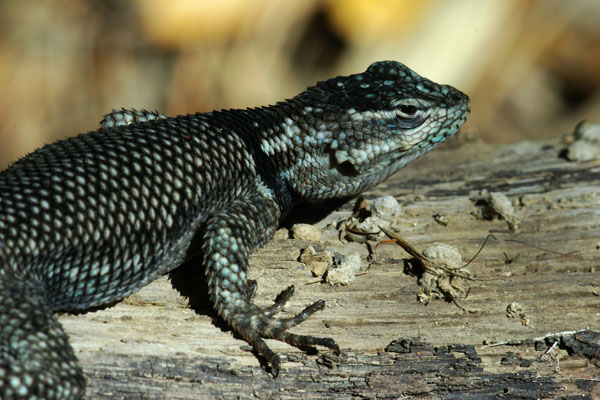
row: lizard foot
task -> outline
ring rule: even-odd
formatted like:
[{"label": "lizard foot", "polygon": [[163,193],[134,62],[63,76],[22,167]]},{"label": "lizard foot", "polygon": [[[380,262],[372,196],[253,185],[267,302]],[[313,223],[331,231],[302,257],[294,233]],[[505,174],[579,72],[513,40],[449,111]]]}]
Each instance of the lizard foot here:
[{"label": "lizard foot", "polygon": [[316,346],[322,346],[332,349],[337,354],[341,353],[339,347],[333,339],[293,334],[286,330],[301,323],[317,311],[324,309],[325,302],[320,300],[310,305],[293,317],[289,318],[276,319],[272,317],[279,312],[293,295],[295,290],[293,284],[280,293],[276,298],[273,305],[265,309],[255,308],[251,317],[236,321],[234,325],[237,332],[259,353],[263,355],[271,366],[274,377],[279,376],[280,366],[280,357],[269,348],[263,339],[276,339],[300,348]]}]

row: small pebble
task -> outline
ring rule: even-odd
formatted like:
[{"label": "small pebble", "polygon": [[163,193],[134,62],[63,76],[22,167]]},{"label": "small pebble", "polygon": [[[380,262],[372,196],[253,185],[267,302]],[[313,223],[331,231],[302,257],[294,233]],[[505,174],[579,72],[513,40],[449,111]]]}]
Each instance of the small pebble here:
[{"label": "small pebble", "polygon": [[347,286],[356,279],[356,273],[359,272],[362,266],[362,262],[359,253],[353,253],[344,257],[336,254],[336,267],[328,269],[323,280],[331,285],[338,285]]},{"label": "small pebble", "polygon": [[514,318],[519,317],[522,315],[523,309],[519,302],[512,302],[506,307],[507,317],[510,318]]},{"label": "small pebble", "polygon": [[566,157],[570,161],[581,161],[579,162],[589,161],[600,158],[600,123],[594,123],[587,121],[581,121],[576,127],[573,134],[575,140],[567,149]]},{"label": "small pebble", "polygon": [[321,241],[320,230],[314,226],[309,224],[297,224],[292,227],[291,231],[293,239],[298,239],[309,240],[317,242]]},{"label": "small pebble", "polygon": [[316,277],[322,277],[325,272],[333,265],[333,256],[330,252],[326,250],[322,252],[318,253],[312,246],[308,246],[307,248],[303,250],[301,255],[299,261],[307,265],[311,270],[312,275]]},{"label": "small pebble", "polygon": [[273,237],[273,240],[284,240],[289,238],[289,233],[287,229],[283,228],[281,228],[276,231]]},{"label": "small pebble", "polygon": [[386,220],[390,220],[399,216],[402,214],[402,209],[400,205],[396,199],[392,196],[384,196],[373,199],[369,204],[370,208],[373,216]]}]

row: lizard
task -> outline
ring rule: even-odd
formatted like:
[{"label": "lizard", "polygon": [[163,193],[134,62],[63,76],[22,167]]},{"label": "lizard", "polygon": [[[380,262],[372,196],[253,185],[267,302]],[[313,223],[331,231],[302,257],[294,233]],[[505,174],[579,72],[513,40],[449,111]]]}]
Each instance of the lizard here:
[{"label": "lizard", "polygon": [[454,87],[433,83],[397,61],[374,62],[364,72],[318,82],[293,98],[266,107],[217,111],[169,117],[153,112],[121,109],[105,116],[100,129],[50,144],[19,160],[0,173],[0,398],[82,398],[86,381],[67,336],[54,314],[59,311],[78,311],[113,303],[122,299],[185,262],[198,262],[198,273],[205,273],[210,301],[221,318],[268,362],[275,378],[282,368],[279,356],[269,348],[264,339],[276,339],[297,347],[322,346],[339,354],[339,347],[332,338],[297,335],[288,331],[325,306],[320,299],[291,318],[275,317],[294,292],[293,285],[282,291],[271,307],[259,308],[252,299],[256,284],[247,279],[248,255],[271,239],[283,217],[301,202],[316,203],[354,196],[378,184],[458,131],[470,113],[470,99]]}]

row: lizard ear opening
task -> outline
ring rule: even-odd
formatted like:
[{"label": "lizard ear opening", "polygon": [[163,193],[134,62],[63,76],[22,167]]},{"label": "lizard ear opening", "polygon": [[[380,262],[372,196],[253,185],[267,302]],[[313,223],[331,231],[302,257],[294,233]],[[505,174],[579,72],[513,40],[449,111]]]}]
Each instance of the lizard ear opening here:
[{"label": "lizard ear opening", "polygon": [[337,156],[335,151],[330,151],[330,165],[340,174],[344,176],[358,176],[360,173],[351,162],[348,158],[344,160]]}]

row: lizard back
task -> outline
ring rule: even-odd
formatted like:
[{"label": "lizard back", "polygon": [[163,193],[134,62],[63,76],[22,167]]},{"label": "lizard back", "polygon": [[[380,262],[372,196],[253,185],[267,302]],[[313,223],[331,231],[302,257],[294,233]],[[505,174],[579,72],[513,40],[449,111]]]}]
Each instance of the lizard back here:
[{"label": "lizard back", "polygon": [[195,231],[205,218],[248,188],[254,172],[253,160],[242,141],[231,131],[219,129],[207,122],[207,116],[199,114],[110,129],[102,129],[49,145],[18,161],[0,175],[0,265],[43,285],[53,309],[80,309],[110,302],[124,297],[180,264],[185,259],[188,245]]}]

